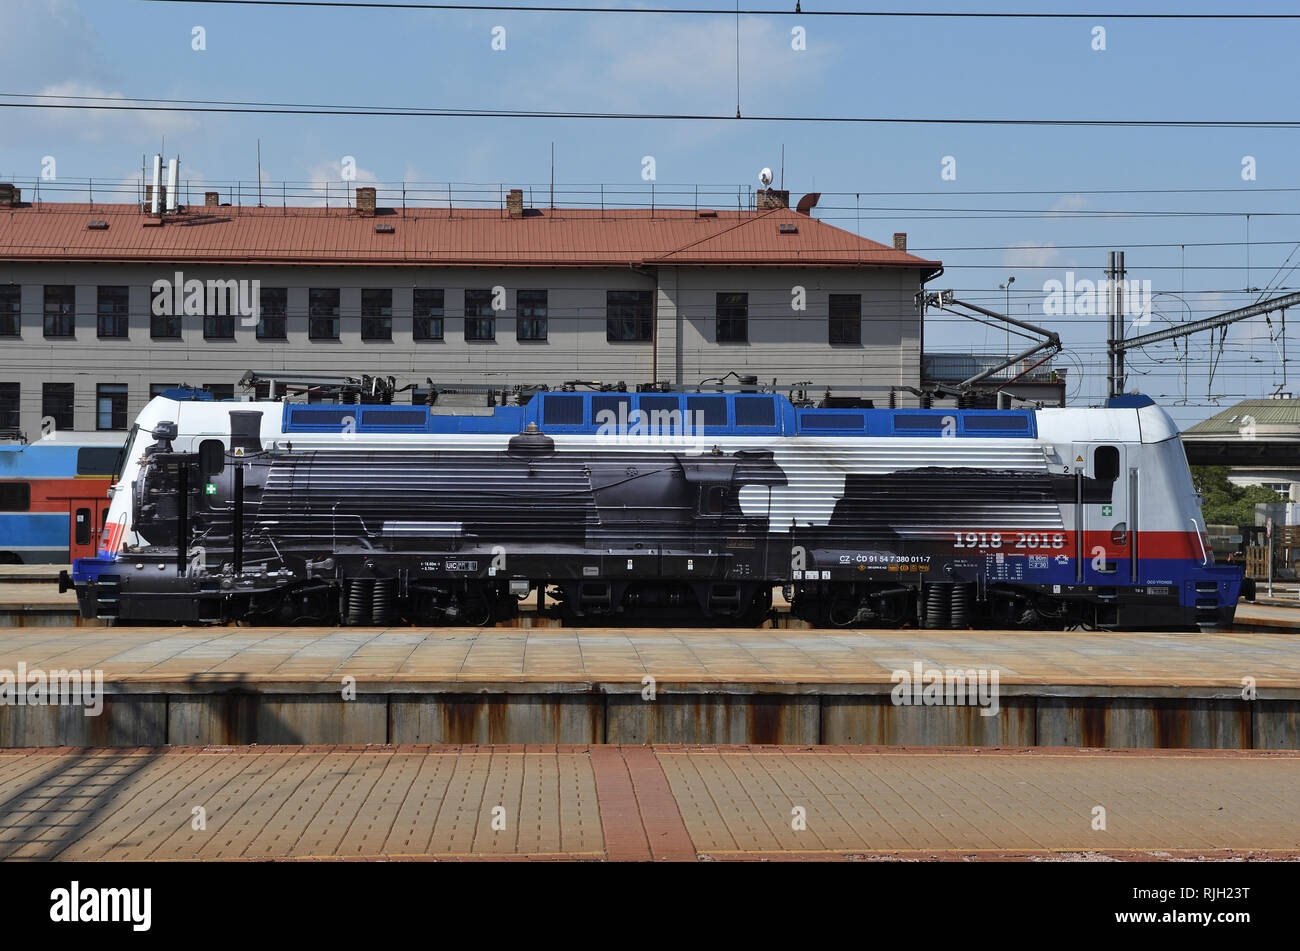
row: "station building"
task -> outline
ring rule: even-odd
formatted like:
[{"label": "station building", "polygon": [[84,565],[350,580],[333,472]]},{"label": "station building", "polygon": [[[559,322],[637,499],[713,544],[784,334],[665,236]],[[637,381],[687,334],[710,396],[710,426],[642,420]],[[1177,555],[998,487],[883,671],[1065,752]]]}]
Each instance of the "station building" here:
[{"label": "station building", "polygon": [[1181,437],[1190,465],[1228,466],[1227,480],[1238,486],[1260,486],[1277,491],[1280,501],[1286,502],[1286,520],[1289,525],[1300,521],[1300,400],[1286,393],[1270,398],[1244,400],[1186,429]]},{"label": "station building", "polygon": [[659,380],[680,389],[750,376],[784,391],[806,381],[821,390],[914,406],[922,374],[922,318],[917,293],[942,271],[941,263],[906,253],[904,235],[888,246],[821,222],[807,213],[816,196],[791,209],[787,194],[773,192],[752,210],[529,208],[516,190],[500,208],[394,208],[377,206],[374,188],[358,188],[352,208],[232,206],[210,191],[204,204],[154,216],[146,205],[28,203],[16,189],[0,187],[0,429],[39,433],[43,419],[65,431],[124,430],[151,395],[180,384],[206,388],[219,398],[253,397],[236,385],[250,369],[291,382],[296,374],[393,376],[412,401],[422,401],[429,387],[563,385],[575,381],[625,382],[630,390]]}]

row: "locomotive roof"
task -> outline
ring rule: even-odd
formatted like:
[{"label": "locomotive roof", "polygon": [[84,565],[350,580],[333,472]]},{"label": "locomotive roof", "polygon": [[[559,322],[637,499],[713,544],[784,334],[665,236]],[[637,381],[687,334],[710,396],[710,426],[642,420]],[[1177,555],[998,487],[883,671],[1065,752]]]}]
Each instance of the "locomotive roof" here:
[{"label": "locomotive roof", "polygon": [[338,404],[233,401],[178,401],[160,396],[146,406],[138,420],[146,430],[163,419],[177,421],[182,433],[229,431],[231,411],[262,413],[261,438],[273,439],[280,435],[417,435],[468,434],[512,436],[533,427],[549,435],[641,436],[692,438],[698,436],[880,438],[1037,439],[1049,442],[1107,442],[1154,443],[1177,437],[1179,430],[1164,410],[1145,397],[1129,397],[1106,408],[982,409],[881,409],[796,407],[781,394],[542,392],[522,406],[449,407],[391,404]]}]

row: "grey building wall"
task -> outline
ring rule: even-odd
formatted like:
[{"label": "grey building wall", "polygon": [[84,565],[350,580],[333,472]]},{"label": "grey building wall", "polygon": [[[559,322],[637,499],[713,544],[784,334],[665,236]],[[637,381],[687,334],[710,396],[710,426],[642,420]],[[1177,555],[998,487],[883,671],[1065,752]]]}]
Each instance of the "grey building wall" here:
[{"label": "grey building wall", "polygon": [[[920,361],[920,318],[913,299],[920,287],[917,269],[829,269],[764,267],[626,268],[411,268],[307,266],[195,266],[0,262],[0,282],[21,285],[21,335],[0,338],[0,382],[20,383],[22,429],[39,434],[43,382],[75,383],[75,429],[94,430],[96,385],[103,383],[127,383],[129,421],[147,401],[151,384],[234,384],[246,370],[393,375],[400,385],[432,378],[438,385],[540,383],[554,386],[571,379],[625,381],[631,386],[656,379],[690,386],[733,370],[786,386],[801,380],[861,391],[884,405],[890,385],[918,385]],[[151,338],[151,285],[160,278],[173,279],[178,269],[186,280],[260,280],[262,287],[288,288],[287,340],[262,340],[236,317],[235,340],[205,340],[201,316],[183,317],[181,340]],[[654,341],[610,342],[606,340],[606,291],[647,290],[657,306]],[[507,310],[497,315],[495,341],[464,340],[464,291],[505,287]],[[828,341],[828,294],[862,294],[862,344],[832,346]],[[413,341],[410,313],[416,287],[444,289],[445,332],[442,341]],[[76,285],[76,338],[46,338],[43,333],[44,286]],[[129,338],[97,337],[97,289],[101,284],[130,287]],[[308,289],[339,287],[342,319],[339,340],[310,340],[308,333]],[[739,290],[749,294],[748,342],[723,344],[716,341],[715,294]],[[362,288],[393,289],[393,340],[362,340],[360,309]],[[548,290],[549,330],[546,341],[517,341],[515,307],[519,289]],[[806,309],[793,309],[796,287],[805,288]]]}]

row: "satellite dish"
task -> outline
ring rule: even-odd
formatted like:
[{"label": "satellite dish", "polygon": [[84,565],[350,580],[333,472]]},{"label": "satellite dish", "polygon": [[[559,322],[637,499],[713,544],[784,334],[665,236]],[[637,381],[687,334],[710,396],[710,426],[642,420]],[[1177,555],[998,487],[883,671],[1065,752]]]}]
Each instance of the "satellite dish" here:
[{"label": "satellite dish", "polygon": [[765,187],[770,185],[773,179],[771,168],[763,168],[760,173],[759,177],[762,184]]}]

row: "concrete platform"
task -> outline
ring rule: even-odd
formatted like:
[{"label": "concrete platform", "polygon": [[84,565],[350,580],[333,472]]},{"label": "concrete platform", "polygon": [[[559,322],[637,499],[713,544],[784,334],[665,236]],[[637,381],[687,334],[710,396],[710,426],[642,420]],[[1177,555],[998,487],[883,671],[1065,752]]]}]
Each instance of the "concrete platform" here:
[{"label": "concrete platform", "polygon": [[0,751],[0,859],[102,861],[396,859],[501,859],[662,861],[807,859],[888,860],[947,859],[1294,859],[1300,856],[1300,756],[1288,753],[1134,753],[1027,750],[883,750],[866,748],[534,746],[486,747],[390,747]]},{"label": "concrete platform", "polygon": [[1300,602],[1293,604],[1271,601],[1253,603],[1241,602],[1236,611],[1233,628],[1238,631],[1288,631],[1300,633]]},{"label": "concrete platform", "polygon": [[[922,631],[871,632],[770,630],[250,628],[31,628],[0,631],[0,671],[100,670],[106,696],[101,714],[86,717],[84,707],[0,704],[0,746],[378,743],[736,743],[1262,749],[1300,749],[1300,640],[1285,634],[1170,634]],[[985,696],[925,698],[920,686],[894,697],[902,672],[910,676],[970,670],[985,677]]]}]

